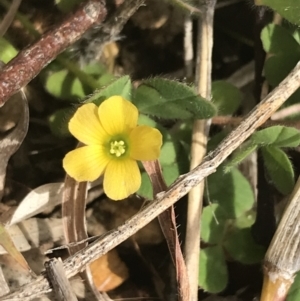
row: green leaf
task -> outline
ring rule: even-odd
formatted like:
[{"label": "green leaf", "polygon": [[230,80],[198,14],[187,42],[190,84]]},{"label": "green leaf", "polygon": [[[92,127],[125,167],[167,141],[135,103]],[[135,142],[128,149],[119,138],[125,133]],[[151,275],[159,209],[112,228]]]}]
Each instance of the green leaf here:
[{"label": "green leaf", "polygon": [[224,138],[226,138],[229,133],[229,131],[228,129],[224,129],[222,130],[216,134],[209,138],[207,146],[207,152],[213,151],[221,142]]},{"label": "green leaf", "polygon": [[292,165],[288,157],[285,152],[280,149],[276,147],[270,146],[266,146],[261,149],[263,154],[264,162],[268,175],[277,189],[284,195],[291,193],[294,186],[294,173]]},{"label": "green leaf", "polygon": [[[54,96],[60,99],[72,101],[77,101],[85,97],[92,92],[90,85],[87,84],[80,80],[79,77],[76,77],[75,73],[71,72],[67,69],[55,70],[57,68],[55,64],[51,64],[51,72],[48,72],[45,77],[45,87],[48,92]],[[109,74],[103,65],[99,63],[96,63],[91,65],[87,65],[82,69],[81,73],[85,76],[89,76],[94,82],[99,83],[99,87],[106,84],[112,80],[113,76]]]},{"label": "green leaf", "polygon": [[228,273],[223,251],[223,250],[219,245],[214,247],[209,247],[204,249],[200,251],[200,263],[201,265],[199,271],[199,286],[206,291],[213,293],[218,293],[225,289],[228,282]]},{"label": "green leaf", "polygon": [[145,81],[135,90],[133,102],[142,113],[151,115],[167,119],[187,119],[193,117],[200,119],[205,119],[210,118],[215,115],[216,111],[214,105],[201,97],[196,93],[194,89],[184,84],[175,81],[159,78],[154,78]]},{"label": "green leaf", "polygon": [[247,213],[239,218],[234,225],[227,234],[226,239],[223,245],[232,258],[235,260],[245,264],[252,264],[261,262],[263,258],[265,251],[263,247],[256,244],[252,236],[250,227],[255,221],[253,213]]},{"label": "green leaf", "polygon": [[137,194],[145,198],[145,199],[152,200],[153,198],[153,191],[151,182],[147,173],[145,171],[141,173],[141,185],[138,191],[137,190]]},{"label": "green leaf", "polygon": [[130,101],[131,100],[132,86],[131,81],[129,76],[124,76],[115,80],[111,83],[102,89],[95,91],[90,97],[85,100],[86,103],[92,102],[99,106],[104,100],[112,96],[118,95]]},{"label": "green leaf", "polygon": [[222,207],[217,204],[212,204],[207,206],[203,209],[201,220],[201,239],[205,242],[211,244],[220,244],[222,240],[226,230],[226,222],[228,218],[228,214],[226,212]]},{"label": "green leaf", "polygon": [[222,115],[230,115],[234,113],[238,108],[240,105],[242,98],[242,94],[239,89],[234,86],[231,84],[225,81],[216,81],[212,83],[212,99],[213,103],[217,106],[219,114]]},{"label": "green leaf", "polygon": [[208,181],[209,199],[214,202],[217,202],[223,209],[227,214],[228,218],[236,218],[240,216],[250,209],[251,209],[254,203],[254,197],[252,189],[247,179],[243,176],[241,172],[235,168],[232,169],[231,172],[225,174],[223,171],[223,168],[219,168],[216,173],[213,174],[208,177]]},{"label": "green leaf", "polygon": [[273,126],[256,132],[251,136],[250,140],[253,144],[257,145],[262,146],[270,145],[278,147],[297,147],[300,143],[300,134],[299,130],[296,129],[291,127],[281,126]]},{"label": "green leaf", "polygon": [[298,44],[300,44],[300,31],[298,29],[294,29],[296,30],[293,30],[292,35],[294,39],[295,39]]},{"label": "green leaf", "polygon": [[168,141],[164,142],[162,146],[160,155],[159,160],[162,165],[166,165],[171,164],[176,160],[177,155],[179,151],[180,146],[181,146],[179,142],[174,139],[168,139]]},{"label": "green leaf", "polygon": [[252,145],[249,141],[245,143],[238,149],[238,150],[234,152],[233,156],[228,163],[225,164],[224,171],[225,173],[230,172],[230,171],[244,160],[253,152],[257,149],[257,145],[253,144]]},{"label": "green leaf", "polygon": [[72,101],[77,101],[82,98],[86,96],[87,92],[84,89],[83,85],[79,79],[75,77],[68,70],[64,69],[59,71],[51,73],[46,80],[45,87],[48,92],[52,95],[60,99]]},{"label": "green leaf", "polygon": [[265,5],[270,7],[277,12],[283,17],[285,18],[292,23],[299,25],[300,25],[300,17],[299,19],[300,13],[300,4],[298,0],[257,0],[255,1],[256,5]]},{"label": "green leaf", "polygon": [[300,297],[300,273],[299,271],[296,275],[295,279],[288,293],[288,295],[286,301],[299,301]]},{"label": "green leaf", "polygon": [[273,55],[266,60],[264,68],[265,75],[269,83],[274,86],[278,85],[286,76],[296,64],[300,58],[300,45],[293,36],[291,32],[281,26],[273,24],[269,24],[262,30],[261,37],[265,51]]},{"label": "green leaf", "polygon": [[171,185],[175,180],[179,177],[180,173],[178,164],[174,164],[170,165],[166,165],[162,166],[162,170],[165,182],[166,182],[167,186]]},{"label": "green leaf", "polygon": [[[168,186],[172,184],[178,177],[181,173],[180,172],[180,164],[176,163],[169,165],[163,165],[162,167],[162,171],[164,179],[167,185]],[[142,181],[141,186],[137,192],[137,194],[147,199],[153,199],[153,191],[151,183],[148,175],[146,172],[142,172]]]},{"label": "green leaf", "polygon": [[261,38],[263,45],[265,51],[270,54],[284,54],[296,52],[299,54],[300,46],[297,42],[293,36],[288,30],[281,26],[274,24],[270,24],[265,26],[261,33]]},{"label": "green leaf", "polygon": [[55,111],[52,115],[49,116],[48,120],[51,132],[55,135],[59,137],[65,137],[70,136],[70,133],[68,128],[68,124],[71,118],[74,114],[77,108],[73,107],[69,107],[71,108],[66,108]]},{"label": "green leaf", "polygon": [[12,59],[18,54],[18,52],[11,43],[4,38],[2,37],[0,37],[0,60],[4,62],[5,63],[7,63]]},{"label": "green leaf", "polygon": [[299,60],[300,58],[300,57],[299,53],[290,53],[288,54],[281,54],[269,57],[266,61],[264,67],[264,71],[267,81],[273,86],[277,86],[289,73],[295,66]]}]

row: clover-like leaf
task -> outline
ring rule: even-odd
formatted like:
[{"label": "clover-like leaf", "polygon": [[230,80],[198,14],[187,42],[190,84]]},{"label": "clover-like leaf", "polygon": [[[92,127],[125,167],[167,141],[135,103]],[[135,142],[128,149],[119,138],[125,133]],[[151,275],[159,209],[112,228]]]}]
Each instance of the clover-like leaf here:
[{"label": "clover-like leaf", "polygon": [[297,147],[300,143],[300,134],[299,130],[296,129],[291,127],[281,126],[274,126],[255,132],[251,137],[250,141],[255,145],[263,146],[268,145],[270,145],[278,147]]},{"label": "clover-like leaf", "polygon": [[257,145],[253,144],[248,141],[242,145],[238,150],[234,152],[233,156],[226,165],[225,164],[224,171],[225,173],[229,172],[235,167],[238,165],[244,160],[253,152],[257,149]]},{"label": "clover-like leaf", "polygon": [[258,5],[263,5],[268,6],[277,12],[283,17],[285,18],[292,23],[299,25],[300,25],[300,21],[299,17],[300,13],[300,4],[298,0],[283,0],[285,1],[279,0],[255,0],[255,4]]},{"label": "clover-like leaf", "polygon": [[273,86],[277,86],[289,73],[294,67],[299,60],[300,58],[300,54],[295,52],[287,54],[280,54],[269,57],[266,61],[264,67],[264,71],[267,81]]},{"label": "clover-like leaf", "polygon": [[179,82],[160,78],[154,78],[152,79],[146,80],[135,90],[133,102],[139,109],[143,113],[167,119],[187,119],[193,117],[200,119],[205,119],[210,118],[215,115],[216,109],[212,103],[199,96],[193,88]]},{"label": "clover-like leaf", "polygon": [[18,54],[18,52],[14,47],[9,41],[2,37],[0,37],[0,60],[4,62],[5,63],[9,62],[12,59]]},{"label": "clover-like leaf", "polygon": [[137,190],[137,194],[145,198],[145,199],[152,200],[153,198],[153,191],[151,182],[147,173],[145,171],[141,173],[141,185],[138,191]]},{"label": "clover-like leaf", "polygon": [[162,170],[164,178],[165,181],[168,186],[170,185],[179,177],[180,173],[180,169],[178,165],[179,164],[169,164],[171,165],[166,165],[162,166]]},{"label": "clover-like leaf", "polygon": [[56,97],[60,99],[71,101],[77,101],[82,98],[86,96],[89,92],[84,90],[84,87],[80,80],[77,78],[67,70],[64,69],[56,72],[53,72],[47,77],[45,85],[47,92]]},{"label": "clover-like leaf", "polygon": [[242,98],[242,94],[240,90],[231,84],[225,81],[214,81],[212,84],[212,100],[213,102],[218,108],[219,113],[223,115],[230,115],[234,113],[238,108],[240,105]]},{"label": "clover-like leaf", "polygon": [[294,171],[291,162],[285,152],[280,149],[281,148],[271,146],[267,146],[262,148],[262,152],[267,172],[269,177],[272,181],[275,186],[281,193],[285,195],[290,194],[294,186]]},{"label": "clover-like leaf", "polygon": [[124,76],[115,80],[102,89],[96,91],[88,98],[87,98],[85,102],[92,102],[96,104],[96,105],[100,105],[104,100],[112,96],[117,95],[121,96],[129,101],[132,100],[131,93],[132,95],[132,86],[131,81],[129,76]]},{"label": "clover-like leaf", "polygon": [[227,267],[224,256],[223,250],[221,246],[215,246],[213,247],[208,247],[200,251],[200,261],[201,265],[199,271],[199,286],[206,291],[213,293],[218,293],[225,289],[228,282],[228,274]]},{"label": "clover-like leaf", "polygon": [[256,244],[252,236],[250,227],[254,222],[255,218],[253,213],[250,212],[243,215],[237,219],[231,228],[227,235],[223,245],[232,258],[235,260],[245,264],[252,264],[260,262],[263,258],[265,250],[262,246]]},{"label": "clover-like leaf", "polygon": [[68,128],[68,124],[71,118],[74,114],[76,109],[75,107],[71,107],[67,108],[64,108],[56,111],[51,115],[49,116],[48,121],[51,130],[53,134],[59,137],[65,137],[70,136],[70,133]]},{"label": "clover-like leaf", "polygon": [[300,52],[300,46],[296,40],[290,32],[282,26],[274,24],[269,24],[265,26],[261,33],[261,38],[263,45],[265,51],[270,54],[282,54]]},{"label": "clover-like leaf", "polygon": [[216,173],[213,174],[208,177],[208,183],[209,197],[211,201],[216,202],[226,211],[228,218],[237,218],[248,210],[252,208],[254,201],[254,195],[251,187],[249,183],[239,170],[234,168],[228,173],[224,173],[223,168],[219,168]]},{"label": "clover-like leaf", "polygon": [[201,239],[205,242],[211,244],[220,244],[222,240],[225,233],[226,227],[226,222],[228,218],[228,215],[224,209],[220,205],[216,204],[212,204],[207,206],[203,209],[201,220]]}]

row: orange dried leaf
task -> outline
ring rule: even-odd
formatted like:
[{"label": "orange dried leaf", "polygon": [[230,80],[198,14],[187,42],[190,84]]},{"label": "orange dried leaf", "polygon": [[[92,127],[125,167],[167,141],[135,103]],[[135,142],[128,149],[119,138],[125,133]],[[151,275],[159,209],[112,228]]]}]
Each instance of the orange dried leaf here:
[{"label": "orange dried leaf", "polygon": [[104,292],[109,291],[117,287],[123,283],[129,276],[128,268],[118,255],[117,251],[114,249],[109,252],[98,259],[91,264],[90,267],[94,282],[95,285],[99,291]]}]

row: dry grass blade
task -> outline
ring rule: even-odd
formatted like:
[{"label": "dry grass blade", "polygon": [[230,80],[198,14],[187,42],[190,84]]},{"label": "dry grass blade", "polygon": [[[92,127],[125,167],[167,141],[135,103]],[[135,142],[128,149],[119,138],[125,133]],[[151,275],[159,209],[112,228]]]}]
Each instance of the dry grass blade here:
[{"label": "dry grass blade", "polygon": [[[76,242],[85,241],[88,237],[86,227],[85,211],[87,196],[87,192],[88,182],[77,182],[73,179],[68,176],[66,176],[63,195],[62,210],[62,214],[64,229],[64,233],[67,244],[69,244],[68,248],[70,255],[72,255],[79,251],[87,245],[87,242],[75,244],[71,244]],[[81,277],[85,280],[89,287],[89,288],[93,293],[96,300],[101,300],[101,296],[94,284],[92,275],[89,265],[81,274]]]},{"label": "dry grass blade", "polygon": [[[88,237],[86,230],[85,211],[86,202],[87,194],[87,182],[77,182],[69,176],[66,176],[63,195],[62,208],[62,216],[64,228],[64,233],[67,244],[85,241]],[[86,281],[96,297],[99,300],[97,289],[95,287],[89,266],[81,275],[82,277]],[[69,253],[72,255],[79,251],[88,244],[85,242],[83,243],[73,244],[68,246]]]},{"label": "dry grass blade", "polygon": [[[12,208],[7,211],[0,217],[0,221],[2,221],[6,226],[10,226],[23,221],[45,211],[52,211],[55,206],[60,205],[63,193],[64,183],[47,183],[49,184],[42,185],[29,192],[19,204],[17,208]],[[99,180],[88,184],[88,189],[89,191],[87,201],[88,203],[103,194],[103,190],[101,181]]]},{"label": "dry grass blade", "polygon": [[31,272],[31,270],[27,262],[23,256],[19,251],[12,240],[8,232],[5,228],[5,227],[1,222],[0,224],[0,243],[1,245],[7,252],[9,254],[19,263],[21,267],[29,272]]},{"label": "dry grass blade", "polygon": [[[201,226],[201,215],[203,202],[204,186],[204,182],[191,190],[188,197],[187,226],[186,231],[185,256],[189,280],[191,291],[190,300],[197,300],[198,296],[198,288],[199,262]],[[196,75],[196,84],[198,93],[203,97],[207,99],[211,98],[212,51],[213,43],[213,19],[216,1],[212,0],[204,2],[200,0],[198,5],[201,5],[202,15],[198,20],[199,27],[198,30],[198,41]],[[205,120],[195,120],[193,127],[191,150],[191,158],[190,169],[194,168],[201,163],[206,153],[206,148],[210,122]]]},{"label": "dry grass blade", "polygon": [[[175,267],[176,273],[176,277],[178,292],[178,299],[184,301],[189,299],[189,285],[188,281],[186,268],[178,237],[174,207],[172,206],[159,215],[158,218],[161,228],[167,242],[170,254]],[[167,190],[167,185],[166,185],[162,174],[161,167],[158,160],[153,161],[146,161],[142,162],[145,169],[150,178],[152,184],[154,197],[159,193]]]},{"label": "dry grass blade", "polygon": [[[199,184],[204,178],[213,173],[220,164],[238,147],[263,123],[299,88],[300,82],[300,63],[298,63],[288,76],[259,104],[249,113],[239,126],[228,135],[214,151],[209,154],[201,164],[187,174],[181,176],[168,190],[157,195],[154,201],[128,220],[122,225],[94,242],[64,261],[64,269],[68,278],[73,276],[80,271],[84,270],[87,265],[109,251],[134,234],[185,195],[195,186]],[[40,295],[52,291],[46,276],[43,274],[30,284],[22,287],[14,293],[1,298],[2,301],[7,301],[30,300]]]}]

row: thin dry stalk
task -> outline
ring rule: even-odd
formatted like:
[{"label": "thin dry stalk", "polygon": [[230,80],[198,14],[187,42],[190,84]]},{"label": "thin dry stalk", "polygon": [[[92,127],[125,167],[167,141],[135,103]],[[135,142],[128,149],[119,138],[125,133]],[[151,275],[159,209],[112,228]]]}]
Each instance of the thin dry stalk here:
[{"label": "thin dry stalk", "polygon": [[[201,224],[201,215],[203,202],[204,182],[201,182],[201,184],[191,190],[189,194],[188,201],[187,223],[185,249],[185,255],[188,274],[190,285],[190,301],[196,301],[198,298],[198,285],[199,263]],[[201,17],[199,18],[197,67],[196,74],[196,83],[199,94],[206,99],[211,99],[211,82],[212,60],[213,34],[213,19],[216,0],[210,0],[206,3],[200,2],[202,13]],[[209,122],[202,120],[195,120],[193,128],[191,151],[191,163],[190,168],[192,169],[201,163],[206,153],[207,138],[209,127]]]},{"label": "thin dry stalk", "polygon": [[292,116],[290,115],[299,114],[300,112],[300,104],[296,104],[289,106],[278,111],[274,114],[272,115],[271,119],[274,120],[278,120],[286,118]]},{"label": "thin dry stalk", "polygon": [[193,24],[191,15],[187,15],[185,16],[184,27],[184,51],[185,71],[185,75],[187,79],[188,79],[192,78],[193,74],[193,60],[194,56],[193,47]]}]

